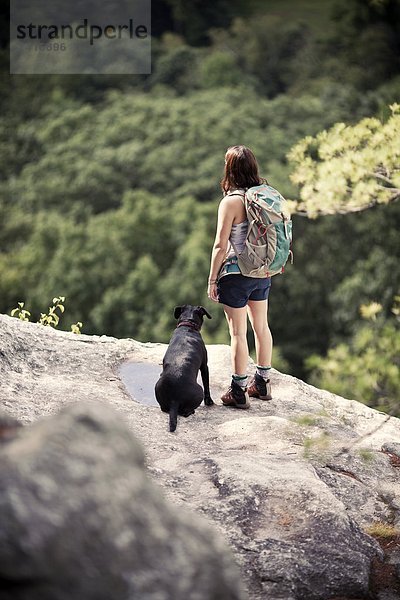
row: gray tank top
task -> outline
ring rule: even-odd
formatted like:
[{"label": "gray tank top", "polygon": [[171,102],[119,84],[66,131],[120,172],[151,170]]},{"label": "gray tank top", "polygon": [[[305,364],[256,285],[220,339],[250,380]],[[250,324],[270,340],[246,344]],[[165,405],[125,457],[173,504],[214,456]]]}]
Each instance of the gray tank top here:
[{"label": "gray tank top", "polygon": [[232,226],[231,233],[229,238],[230,246],[228,253],[228,256],[232,256],[236,254],[232,244],[234,244],[237,251],[239,254],[243,251],[248,228],[248,222],[246,219],[244,222],[236,224]]},{"label": "gray tank top", "polygon": [[[240,223],[233,225],[231,231],[229,239],[230,244],[230,248],[228,250],[227,257],[235,256],[235,251],[232,244],[234,244],[238,253],[240,253],[244,250],[246,236],[248,228],[248,219]],[[243,193],[245,190],[239,189],[233,191]]]}]

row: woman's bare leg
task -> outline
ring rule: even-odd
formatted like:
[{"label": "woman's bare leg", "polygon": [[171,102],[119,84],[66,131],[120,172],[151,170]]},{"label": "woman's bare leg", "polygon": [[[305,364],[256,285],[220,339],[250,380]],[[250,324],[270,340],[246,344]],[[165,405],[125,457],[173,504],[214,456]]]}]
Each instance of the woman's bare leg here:
[{"label": "woman's bare leg", "polygon": [[232,374],[243,375],[247,374],[248,360],[247,327],[247,311],[246,307],[240,308],[234,308],[224,305],[223,306],[226,318],[228,323],[231,340],[231,348]]},{"label": "woman's bare leg", "polygon": [[248,312],[251,324],[254,332],[256,352],[256,364],[260,366],[271,366],[273,342],[272,335],[268,323],[268,300],[254,301],[249,300],[248,305]]}]

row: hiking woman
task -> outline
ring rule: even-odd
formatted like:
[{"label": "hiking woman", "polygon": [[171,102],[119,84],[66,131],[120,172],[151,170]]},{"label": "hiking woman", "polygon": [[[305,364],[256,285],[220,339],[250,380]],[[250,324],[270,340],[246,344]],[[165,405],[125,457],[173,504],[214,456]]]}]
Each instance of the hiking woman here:
[{"label": "hiking woman", "polygon": [[[257,161],[252,151],[243,145],[229,147],[225,155],[225,170],[221,185],[224,196],[219,206],[217,228],[212,252],[208,288],[208,298],[221,303],[228,323],[231,341],[232,373],[231,385],[221,399],[225,406],[240,408],[249,408],[249,396],[266,400],[271,399],[270,374],[273,342],[267,319],[268,299],[271,283],[271,277],[255,278],[242,275],[238,266],[235,250],[239,253],[243,250],[248,226],[244,201],[244,194],[247,189],[267,182],[260,177]],[[247,316],[254,332],[257,364],[255,377],[249,382],[247,372],[249,355],[247,341]]]}]

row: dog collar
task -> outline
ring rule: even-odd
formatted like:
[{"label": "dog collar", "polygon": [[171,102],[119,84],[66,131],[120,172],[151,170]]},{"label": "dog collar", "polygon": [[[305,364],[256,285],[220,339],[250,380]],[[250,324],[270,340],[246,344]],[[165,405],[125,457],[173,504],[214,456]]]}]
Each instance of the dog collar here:
[{"label": "dog collar", "polygon": [[191,321],[180,321],[182,322],[178,323],[177,328],[178,328],[182,326],[187,326],[197,331],[200,331],[200,326],[195,323]]}]

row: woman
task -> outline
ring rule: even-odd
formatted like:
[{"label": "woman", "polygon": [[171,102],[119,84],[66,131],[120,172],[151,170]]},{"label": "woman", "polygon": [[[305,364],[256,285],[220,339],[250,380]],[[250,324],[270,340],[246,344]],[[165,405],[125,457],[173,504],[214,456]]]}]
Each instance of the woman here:
[{"label": "woman", "polygon": [[[252,151],[247,147],[240,145],[228,148],[225,157],[225,170],[221,185],[225,195],[219,205],[217,229],[211,259],[210,273],[208,283],[208,297],[214,301],[222,303],[225,315],[228,323],[231,341],[232,368],[233,372],[231,384],[227,392],[221,398],[224,406],[249,409],[249,396],[266,400],[271,399],[270,375],[272,352],[272,336],[267,321],[268,299],[272,278],[253,278],[241,275],[232,244],[239,253],[243,250],[248,224],[244,203],[244,193],[246,189],[267,182],[260,177],[257,161]],[[248,362],[247,327],[247,315],[249,317],[255,338],[257,368],[255,376],[249,383],[247,373]]]}]

